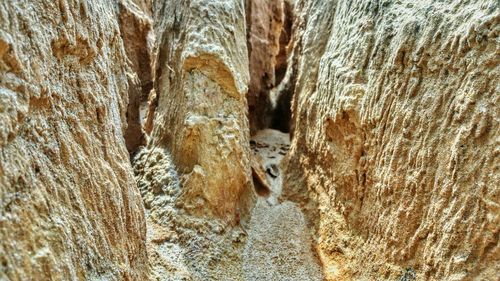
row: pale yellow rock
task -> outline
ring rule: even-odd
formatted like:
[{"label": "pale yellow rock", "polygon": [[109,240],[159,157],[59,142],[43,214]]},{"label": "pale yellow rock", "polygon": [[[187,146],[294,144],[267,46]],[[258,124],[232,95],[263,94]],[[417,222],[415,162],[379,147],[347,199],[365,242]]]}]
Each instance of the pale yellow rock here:
[{"label": "pale yellow rock", "polygon": [[156,54],[154,59],[156,107],[149,147],[164,147],[169,149],[174,163],[180,174],[183,189],[189,194],[185,198],[186,207],[196,200],[204,200],[207,204],[201,208],[190,208],[193,213],[218,216],[234,222],[237,212],[246,212],[252,201],[252,181],[249,158],[249,130],[246,116],[247,110],[246,94],[249,80],[243,1],[204,1],[199,0],[190,2],[180,1],[158,1],[153,8],[155,15],[155,32],[157,37]]},{"label": "pale yellow rock", "polygon": [[327,1],[303,0],[297,2],[292,65],[289,69],[296,78],[293,108],[294,131],[286,185],[291,186],[290,195],[307,193],[316,205],[311,205],[311,216],[317,221],[319,250],[327,280],[416,280],[488,280],[496,280],[500,271],[498,237],[500,221],[499,205],[500,181],[499,159],[500,75],[500,13],[497,1]]},{"label": "pale yellow rock", "polygon": [[0,1],[0,280],[145,280],[147,269],[145,238],[146,232],[143,205],[133,177],[123,135],[126,125],[126,112],[128,100],[128,76],[132,71],[128,65],[116,13],[115,1],[44,1]]},{"label": "pale yellow rock", "polygon": [[[458,1],[361,0],[143,0],[8,0],[0,2],[0,280],[250,280],[497,280],[500,270],[498,237],[500,230],[500,106],[500,8],[497,0]],[[257,133],[249,141],[249,126]],[[293,134],[269,130],[267,126]],[[293,95],[291,119],[289,105]]]}]

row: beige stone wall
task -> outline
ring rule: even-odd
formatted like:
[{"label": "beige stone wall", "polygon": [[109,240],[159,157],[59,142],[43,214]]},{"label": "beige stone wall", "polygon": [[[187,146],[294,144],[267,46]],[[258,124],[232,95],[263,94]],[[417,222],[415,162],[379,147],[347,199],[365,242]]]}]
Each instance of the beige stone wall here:
[{"label": "beige stone wall", "polygon": [[154,34],[152,30],[152,19],[150,13],[150,7],[143,7],[150,1],[142,1],[147,3],[143,3],[139,0],[134,3],[130,0],[120,0],[118,3],[118,14],[120,29],[120,33],[124,44],[127,57],[134,72],[129,78],[129,101],[127,111],[127,128],[125,134],[126,145],[129,153],[134,154],[139,147],[146,144],[146,136],[143,128],[143,116],[141,116],[141,109],[147,107],[147,102],[152,86],[151,59],[154,40]]},{"label": "beige stone wall", "polygon": [[156,107],[152,124],[150,147],[165,147],[171,152],[172,159],[180,175],[185,195],[184,200],[186,208],[201,215],[214,215],[235,221],[239,213],[245,213],[249,206],[252,193],[252,186],[249,159],[249,130],[247,118],[247,103],[245,97],[248,87],[249,80],[245,30],[244,4],[242,0],[226,1],[158,1],[153,8],[155,15],[155,31],[157,38],[154,62],[154,70],[156,99],[153,103]]},{"label": "beige stone wall", "polygon": [[283,64],[283,53],[280,61],[278,57],[280,53],[280,39],[284,22],[284,0],[278,0],[273,1],[263,0],[246,0],[247,42],[249,61],[250,82],[247,97],[249,109],[249,120],[252,133],[269,126],[270,120],[270,97],[269,92],[277,84],[275,71],[279,63]]},{"label": "beige stone wall", "polygon": [[308,192],[317,205],[310,210],[317,215],[318,247],[327,277],[331,280],[387,280],[399,277],[411,278],[414,272],[419,280],[495,280],[500,269],[498,261],[499,205],[500,182],[499,159],[500,49],[499,45],[500,17],[498,1],[324,1],[305,0],[297,2],[292,65],[289,69],[296,77],[293,107],[294,129],[287,184],[291,196]]},{"label": "beige stone wall", "polygon": [[142,202],[133,177],[123,135],[126,125],[126,112],[130,79],[132,71],[128,64],[116,14],[116,1],[45,1],[0,1],[0,279],[13,280],[141,280],[146,276],[145,225]]},{"label": "beige stone wall", "polygon": [[[313,279],[352,280],[496,280],[500,271],[498,238],[500,230],[500,124],[500,5],[497,0],[396,0],[295,0],[266,1],[260,0],[111,0],[9,0],[0,2],[0,280],[206,280],[251,280],[257,276],[303,276]],[[249,131],[271,126],[288,130],[288,101],[292,94],[291,148],[284,164],[284,187],[266,183],[266,173],[276,176],[281,168],[264,167],[257,155],[253,162],[255,174],[268,187],[257,200],[252,181]],[[284,156],[289,145],[261,145]],[[133,154],[136,179],[132,175],[129,152]],[[311,247],[315,247],[321,266],[317,264]],[[289,255],[296,250],[306,254],[301,257]],[[148,112],[140,111],[148,98]],[[142,129],[141,114],[148,116]],[[289,33],[293,16],[293,34]]]}]

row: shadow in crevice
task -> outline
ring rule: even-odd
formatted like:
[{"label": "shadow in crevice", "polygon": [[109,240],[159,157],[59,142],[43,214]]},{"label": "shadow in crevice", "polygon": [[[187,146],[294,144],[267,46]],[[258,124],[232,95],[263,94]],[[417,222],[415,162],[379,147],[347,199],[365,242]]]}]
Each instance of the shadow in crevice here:
[{"label": "shadow in crevice", "polygon": [[259,173],[252,167],[252,176],[255,189],[257,195],[264,197],[268,197],[270,194],[271,193],[270,188],[266,183],[265,181]]}]

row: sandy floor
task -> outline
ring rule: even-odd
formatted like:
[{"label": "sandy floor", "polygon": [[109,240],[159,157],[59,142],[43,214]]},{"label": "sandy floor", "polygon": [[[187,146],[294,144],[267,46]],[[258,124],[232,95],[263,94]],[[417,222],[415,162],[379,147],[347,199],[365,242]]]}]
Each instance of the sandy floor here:
[{"label": "sandy floor", "polygon": [[322,280],[321,269],[313,253],[312,248],[310,233],[307,227],[304,215],[299,207],[291,201],[278,202],[282,189],[281,162],[289,147],[289,135],[270,129],[259,132],[251,141],[252,149],[264,168],[266,175],[266,179],[270,187],[270,193],[266,196],[259,196],[256,206],[253,210],[248,232],[248,238],[243,255],[243,268],[245,280]]}]

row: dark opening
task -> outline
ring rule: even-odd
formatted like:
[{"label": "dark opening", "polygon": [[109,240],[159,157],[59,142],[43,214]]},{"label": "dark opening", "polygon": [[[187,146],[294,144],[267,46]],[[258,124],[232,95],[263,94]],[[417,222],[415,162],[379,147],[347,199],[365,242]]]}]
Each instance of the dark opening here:
[{"label": "dark opening", "polygon": [[285,89],[279,94],[276,106],[272,112],[271,125],[270,127],[273,129],[279,130],[286,133],[290,133],[291,117],[291,102],[293,95],[293,89]]},{"label": "dark opening", "polygon": [[285,76],[287,68],[287,60],[288,54],[287,49],[291,39],[292,33],[292,23],[293,25],[292,9],[291,5],[286,1],[284,1],[283,12],[283,23],[279,39],[279,52],[276,58],[275,73],[275,84],[278,85],[282,81]]},{"label": "dark opening", "polygon": [[275,68],[276,85],[278,85],[282,82],[284,82],[278,94],[276,105],[272,112],[270,128],[279,130],[286,133],[290,132],[291,112],[291,102],[293,94],[293,79],[289,79],[289,81],[282,81],[285,77],[287,69],[287,63],[288,53],[287,49],[291,39],[292,35],[293,14],[291,5],[286,1],[284,3],[284,20],[279,40],[280,44],[280,50],[276,60],[277,62]]},{"label": "dark opening", "polygon": [[270,195],[270,189],[268,185],[266,184],[264,179],[262,179],[262,178],[254,168],[252,168],[252,173],[253,181],[256,193],[260,196],[267,197]]}]

